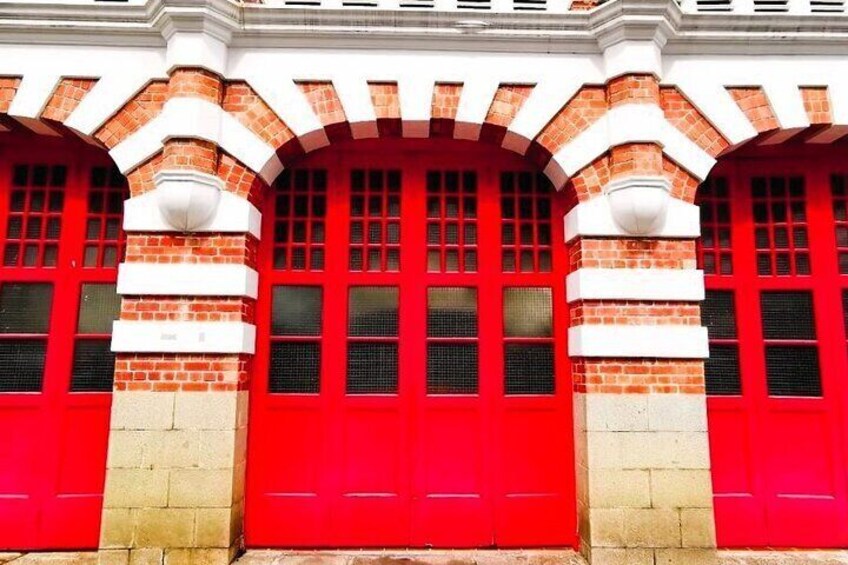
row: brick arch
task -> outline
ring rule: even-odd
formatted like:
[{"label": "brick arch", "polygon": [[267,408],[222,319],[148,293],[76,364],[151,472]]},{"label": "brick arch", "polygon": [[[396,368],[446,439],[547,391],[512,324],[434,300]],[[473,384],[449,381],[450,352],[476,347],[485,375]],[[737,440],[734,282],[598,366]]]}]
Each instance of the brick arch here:
[{"label": "brick arch", "polygon": [[[473,141],[513,152],[527,159],[549,176],[558,190],[570,189],[560,176],[546,170],[556,151],[573,139],[606,111],[604,87],[584,87],[558,111],[553,115],[534,138],[525,138],[508,129],[536,86],[528,84],[500,83],[479,122],[458,119],[458,111],[463,90],[462,83],[435,82],[428,96],[430,100],[429,116],[424,120],[405,114],[398,83],[390,81],[367,81],[370,106],[368,120],[348,115],[332,81],[299,81],[295,83],[315,118],[312,128],[296,133],[256,92],[246,81],[230,81],[226,84],[222,108],[274,149],[272,160],[278,161],[274,175],[264,177],[269,183],[285,167],[317,149],[343,141],[362,139],[453,139]],[[262,170],[275,167],[268,161]]]}]

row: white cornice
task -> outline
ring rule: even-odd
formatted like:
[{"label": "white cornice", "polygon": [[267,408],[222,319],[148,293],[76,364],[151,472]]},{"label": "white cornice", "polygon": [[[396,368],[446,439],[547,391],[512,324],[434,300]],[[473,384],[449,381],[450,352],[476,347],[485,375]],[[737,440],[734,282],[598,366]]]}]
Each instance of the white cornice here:
[{"label": "white cornice", "polygon": [[[674,0],[612,0],[591,11],[551,12],[502,12],[351,8],[295,8],[272,4],[244,4],[229,0],[132,0],[128,3],[0,1],[0,43],[113,45],[122,47],[164,45],[164,39],[177,31],[202,32],[231,45],[245,47],[301,47],[381,49],[401,46],[405,49],[487,51],[492,52],[593,53],[622,41],[653,41],[666,52],[703,54],[713,52],[753,53],[772,54],[776,52],[847,54],[848,15],[744,14],[683,13]],[[470,32],[461,22],[471,17],[486,24]]]}]

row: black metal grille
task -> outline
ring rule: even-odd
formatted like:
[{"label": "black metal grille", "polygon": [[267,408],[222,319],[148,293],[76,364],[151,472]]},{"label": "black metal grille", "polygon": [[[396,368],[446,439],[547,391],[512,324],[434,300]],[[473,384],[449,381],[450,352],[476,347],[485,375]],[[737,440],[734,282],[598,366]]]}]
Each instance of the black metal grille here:
[{"label": "black metal grille", "polygon": [[78,332],[89,334],[110,334],[112,330],[112,323],[119,317],[121,300],[120,295],[116,294],[116,284],[92,284],[88,283],[82,285],[79,310],[78,325]]},{"label": "black metal grille", "polygon": [[51,284],[43,283],[7,283],[0,285],[0,333],[33,334],[44,334],[48,331],[53,289]]},{"label": "black metal grille", "polygon": [[398,376],[398,347],[396,343],[353,342],[348,344],[347,379],[347,394],[397,394]]},{"label": "black metal grille", "polygon": [[348,326],[349,336],[362,337],[390,337],[398,335],[398,289],[394,287],[354,287],[350,289],[349,302],[349,315]]},{"label": "black metal grille", "polygon": [[817,397],[822,395],[818,351],[815,346],[783,346],[771,345],[766,347],[766,366],[769,396],[786,396]]},{"label": "black metal grille", "polygon": [[528,394],[553,394],[555,390],[553,344],[506,344],[505,349],[505,391],[507,395]]},{"label": "black metal grille", "polygon": [[271,346],[271,353],[269,377],[269,391],[273,393],[318,393],[320,388],[320,364],[321,352],[320,343],[314,342],[273,342]]},{"label": "black metal grille", "polygon": [[844,327],[848,333],[848,290],[842,290],[842,305]]},{"label": "black metal grille", "polygon": [[504,289],[504,334],[508,337],[552,337],[552,299],[551,288],[532,288],[516,287]]},{"label": "black metal grille", "polygon": [[734,295],[732,291],[707,291],[705,300],[702,306],[702,319],[709,331],[709,335],[711,339],[731,339],[737,336]]},{"label": "black metal grille", "polygon": [[476,394],[478,390],[478,349],[477,344],[463,343],[429,343],[427,349],[427,394]]},{"label": "black metal grille", "polygon": [[428,288],[428,337],[475,337],[478,331],[477,310],[477,289],[469,288],[456,287],[452,288]]},{"label": "black metal grille", "polygon": [[813,310],[813,301],[811,292],[763,292],[760,297],[763,334],[765,339],[816,339],[816,334]]},{"label": "black metal grille", "polygon": [[111,352],[109,340],[101,339],[81,339],[76,342],[74,354],[74,361],[71,382],[71,392],[108,392],[112,390],[115,362],[115,355]]},{"label": "black metal grille", "polygon": [[46,340],[1,340],[0,345],[0,392],[37,392],[41,391],[44,369],[46,345]]},{"label": "black metal grille", "polygon": [[272,305],[272,335],[279,336],[315,336],[321,334],[322,318],[322,287],[308,286],[277,286],[273,288]]},{"label": "black metal grille", "polygon": [[741,381],[739,367],[738,347],[734,345],[710,344],[710,355],[705,364],[706,392],[710,395],[741,395]]}]

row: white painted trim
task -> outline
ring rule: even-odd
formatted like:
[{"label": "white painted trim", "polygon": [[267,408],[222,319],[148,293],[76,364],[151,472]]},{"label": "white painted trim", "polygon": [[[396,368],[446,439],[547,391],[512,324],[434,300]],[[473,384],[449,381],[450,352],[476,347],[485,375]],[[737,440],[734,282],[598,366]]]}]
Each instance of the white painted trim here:
[{"label": "white painted trim", "polygon": [[569,356],[574,357],[654,358],[703,359],[709,357],[707,328],[700,326],[674,325],[580,325],[569,328],[568,337]]},{"label": "white painted trim", "polygon": [[161,263],[132,263],[121,263],[118,270],[117,293],[123,295],[190,296],[239,296],[257,298],[258,275],[255,270],[245,265],[229,264]]},{"label": "white painted trim", "polygon": [[607,81],[626,74],[650,74],[658,77],[662,74],[661,51],[660,46],[653,40],[625,40],[609,46],[603,51],[606,77]]},{"label": "white painted trim", "polygon": [[635,269],[613,268],[579,268],[566,277],[567,289],[566,296],[569,303],[581,300],[646,300],[700,302],[705,298],[703,271],[690,269],[641,268]]},{"label": "white painted trim", "polygon": [[166,55],[166,64],[169,72],[178,67],[199,67],[210,71],[223,77],[226,71],[228,52],[228,46],[218,38],[214,37],[207,32],[199,32],[177,31],[168,39]]},{"label": "white painted trim", "polygon": [[[261,212],[246,199],[229,192],[223,190],[219,204],[213,217],[203,225],[195,229],[194,232],[248,233],[260,239]],[[124,230],[128,232],[173,232],[174,230],[161,214],[157,200],[156,190],[152,190],[141,195],[126,200],[124,204]]]},{"label": "white painted trim", "polygon": [[251,354],[255,352],[256,329],[254,325],[241,322],[169,322],[147,321],[126,321],[120,320],[113,323],[111,350],[115,352],[142,353],[192,353]]},{"label": "white painted trim", "polygon": [[698,207],[676,198],[669,198],[666,221],[660,230],[640,235],[631,234],[625,231],[615,222],[610,209],[609,200],[606,195],[599,195],[588,201],[580,203],[570,210],[564,219],[566,243],[577,237],[612,237],[627,238],[646,237],[669,238],[696,238],[700,236],[700,219]]}]

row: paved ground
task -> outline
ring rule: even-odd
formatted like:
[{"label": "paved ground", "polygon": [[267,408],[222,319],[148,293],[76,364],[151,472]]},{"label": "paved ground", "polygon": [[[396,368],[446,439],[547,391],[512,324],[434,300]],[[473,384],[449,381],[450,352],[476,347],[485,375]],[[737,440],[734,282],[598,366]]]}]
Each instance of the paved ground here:
[{"label": "paved ground", "polygon": [[[440,551],[357,551],[333,552],[249,551],[237,560],[237,565],[586,565],[580,556],[572,551]],[[848,565],[848,551],[775,552],[721,551],[716,562],[710,561],[709,565]],[[0,552],[0,565],[97,565],[97,553],[35,553],[25,554]]]},{"label": "paved ground", "polygon": [[585,561],[575,551],[441,551],[411,551],[387,552],[365,551],[335,552],[291,552],[269,551],[249,551],[237,561],[237,565],[585,565]]},{"label": "paved ground", "polygon": [[63,552],[59,553],[31,553],[27,554],[13,553],[0,553],[0,564],[19,565],[97,565],[97,554],[94,552],[78,553],[72,552]]}]

